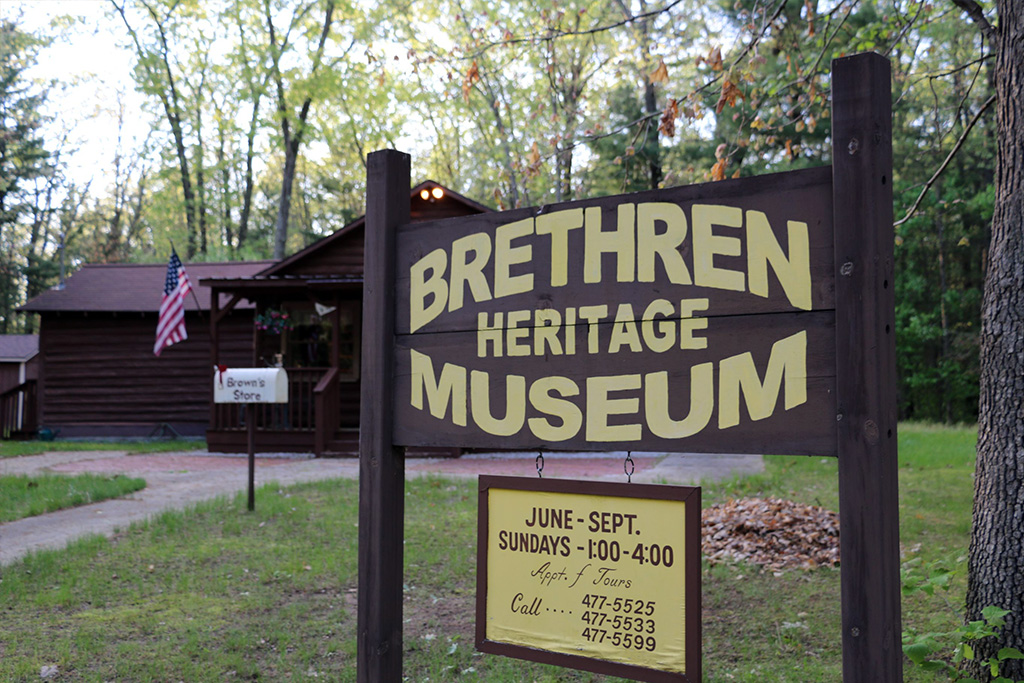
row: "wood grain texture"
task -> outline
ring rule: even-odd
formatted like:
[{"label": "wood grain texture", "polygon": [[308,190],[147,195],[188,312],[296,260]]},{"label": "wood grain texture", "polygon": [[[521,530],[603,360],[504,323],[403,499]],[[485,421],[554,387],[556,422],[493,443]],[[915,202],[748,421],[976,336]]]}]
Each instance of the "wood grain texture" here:
[{"label": "wood grain texture", "polygon": [[365,268],[363,310],[360,454],[358,631],[357,636],[357,679],[363,683],[397,683],[402,680],[402,608],[404,513],[404,453],[393,445],[391,436],[393,415],[392,376],[394,325],[395,236],[398,226],[409,222],[410,157],[392,149],[372,153],[368,158]]},{"label": "wood grain texture", "polygon": [[896,414],[893,252],[891,105],[890,66],[886,59],[872,52],[833,61],[833,130],[836,290],[837,415],[842,571],[843,679],[845,683],[895,683],[902,680]]},{"label": "wood grain texture", "polygon": [[[202,433],[209,419],[212,378],[208,316],[188,312],[185,317],[190,339],[169,347],[157,358],[152,352],[157,320],[156,314],[126,313],[46,314],[40,337],[41,355],[45,357],[46,386],[41,396],[43,425],[68,431],[74,425],[134,425],[138,435],[147,435],[156,424],[192,425]],[[245,365],[248,360],[248,347],[252,329],[251,310],[241,310],[226,316],[219,326],[221,362]]]}]

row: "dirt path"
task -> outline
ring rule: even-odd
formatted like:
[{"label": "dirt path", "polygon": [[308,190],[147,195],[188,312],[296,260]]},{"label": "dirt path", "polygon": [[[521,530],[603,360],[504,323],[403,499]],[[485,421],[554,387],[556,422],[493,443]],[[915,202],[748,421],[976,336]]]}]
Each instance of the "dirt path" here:
[{"label": "dirt path", "polygon": [[[179,509],[220,496],[231,496],[247,488],[247,457],[195,452],[128,456],[125,452],[105,451],[101,452],[55,452],[37,456],[0,459],[0,474],[85,473],[123,474],[144,477],[147,487],[125,498],[109,500],[0,525],[0,566],[15,562],[31,552],[65,547],[71,540],[92,534],[113,535],[117,530],[169,509]],[[634,466],[633,482],[645,483],[695,484],[764,470],[761,456],[733,455],[654,454],[632,454]],[[481,474],[536,475],[536,454],[474,454],[455,459],[408,459],[406,466],[407,477],[431,475],[466,478]],[[359,465],[357,459],[315,459],[307,455],[281,454],[256,458],[256,487],[273,481],[283,485],[334,478],[357,478]],[[544,455],[544,477],[624,481],[624,453],[592,454],[548,454]]]}]

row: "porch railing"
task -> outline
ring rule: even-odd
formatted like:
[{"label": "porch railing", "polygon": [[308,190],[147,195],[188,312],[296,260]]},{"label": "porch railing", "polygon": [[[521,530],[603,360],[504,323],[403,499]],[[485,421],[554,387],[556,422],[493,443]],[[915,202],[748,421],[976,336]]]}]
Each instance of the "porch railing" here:
[{"label": "porch railing", "polygon": [[326,451],[328,438],[335,433],[340,424],[340,370],[335,367],[330,369],[321,379],[313,390],[315,406],[315,414],[319,427],[315,433],[314,448],[315,456],[319,457]]},{"label": "porch railing", "polygon": [[0,394],[0,438],[7,439],[32,436],[36,434],[38,428],[37,415],[37,389],[35,380],[29,380]]}]

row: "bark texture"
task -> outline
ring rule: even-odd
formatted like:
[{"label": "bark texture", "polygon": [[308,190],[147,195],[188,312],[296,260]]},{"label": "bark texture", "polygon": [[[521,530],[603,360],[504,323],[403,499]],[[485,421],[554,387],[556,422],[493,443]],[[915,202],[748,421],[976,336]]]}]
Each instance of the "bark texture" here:
[{"label": "bark texture", "polygon": [[[998,155],[992,236],[982,318],[979,430],[972,533],[968,561],[967,619],[979,619],[983,608],[990,605],[1012,610],[1000,637],[977,648],[978,659],[984,661],[1004,647],[1015,647],[1024,652],[1024,4],[1017,0],[998,0],[998,26],[993,33],[996,61]],[[1024,679],[1024,660],[1008,660],[1002,664],[1002,675],[1014,680]],[[987,671],[977,667],[970,673],[982,680],[989,680]]]}]

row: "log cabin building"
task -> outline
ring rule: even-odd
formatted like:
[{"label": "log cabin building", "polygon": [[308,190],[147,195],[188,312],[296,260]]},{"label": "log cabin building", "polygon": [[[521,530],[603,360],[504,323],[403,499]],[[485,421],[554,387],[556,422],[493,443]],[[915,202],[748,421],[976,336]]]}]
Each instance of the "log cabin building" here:
[{"label": "log cabin building", "polygon": [[[159,358],[152,353],[166,264],[86,265],[69,279],[62,289],[52,289],[32,299],[19,310],[40,315],[40,375],[38,383],[38,425],[64,437],[142,437],[158,435],[205,436],[209,450],[217,452],[246,452],[245,406],[212,403],[214,366],[237,367],[281,366],[288,372],[289,404],[257,406],[255,446],[260,452],[313,452],[321,456],[358,454],[360,329],[363,273],[364,218],[360,218],[280,262],[185,263],[200,305],[190,297],[186,304],[187,340],[165,348]],[[491,209],[429,180],[411,189],[411,222],[477,214]]]},{"label": "log cabin building", "polygon": [[[268,267],[274,262],[185,263],[196,297],[189,296],[184,304],[188,339],[165,349],[159,358],[152,353],[167,264],[87,264],[68,278],[63,287],[52,288],[27,302],[20,310],[39,315],[39,367],[37,410],[39,427],[63,438],[145,437],[161,435],[203,437],[208,423],[211,367],[209,358],[210,292],[197,284],[204,277],[246,277]],[[220,323],[222,353],[228,362],[247,362],[251,345],[252,305],[244,305]]]}]

